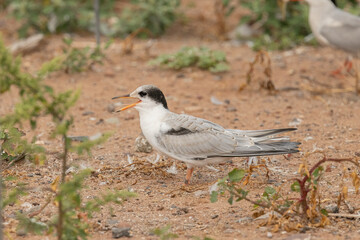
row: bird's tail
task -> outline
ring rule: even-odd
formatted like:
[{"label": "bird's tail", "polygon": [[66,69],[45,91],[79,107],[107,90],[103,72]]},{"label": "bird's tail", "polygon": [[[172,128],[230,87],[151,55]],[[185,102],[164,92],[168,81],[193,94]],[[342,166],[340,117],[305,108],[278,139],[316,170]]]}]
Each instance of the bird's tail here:
[{"label": "bird's tail", "polygon": [[286,128],[282,129],[258,130],[251,131],[253,130],[246,131],[238,130],[233,131],[240,136],[243,135],[250,137],[253,142],[253,144],[249,146],[245,146],[240,143],[236,150],[230,155],[239,157],[254,156],[279,155],[299,152],[299,148],[300,142],[291,142],[289,137],[285,136],[275,136],[280,133],[292,131],[296,130],[296,128]]}]

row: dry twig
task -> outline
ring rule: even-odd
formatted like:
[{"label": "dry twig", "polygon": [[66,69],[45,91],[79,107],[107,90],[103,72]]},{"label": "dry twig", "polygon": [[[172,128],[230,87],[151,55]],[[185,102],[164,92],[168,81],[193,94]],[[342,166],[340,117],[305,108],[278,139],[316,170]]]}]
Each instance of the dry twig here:
[{"label": "dry twig", "polygon": [[269,55],[266,51],[261,50],[257,52],[257,53],[254,60],[253,61],[249,63],[250,68],[247,73],[246,76],[246,83],[245,83],[239,87],[238,91],[243,91],[246,87],[246,86],[250,85],[251,81],[253,81],[254,69],[255,65],[258,63],[264,67],[264,71],[263,72],[266,78],[266,79],[260,82],[260,88],[267,90],[271,93],[275,93],[276,91],[275,85],[273,84],[272,77],[271,59]]}]

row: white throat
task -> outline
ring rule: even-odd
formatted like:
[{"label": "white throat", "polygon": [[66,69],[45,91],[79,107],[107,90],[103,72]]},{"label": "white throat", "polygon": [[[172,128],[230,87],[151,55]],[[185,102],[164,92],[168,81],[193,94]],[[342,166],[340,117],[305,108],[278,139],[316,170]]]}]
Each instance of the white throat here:
[{"label": "white throat", "polygon": [[149,108],[143,107],[136,108],[139,112],[140,120],[140,126],[145,137],[150,143],[153,147],[155,144],[157,134],[160,132],[160,127],[163,121],[169,113],[169,110],[165,109],[161,104],[157,104],[159,105]]}]

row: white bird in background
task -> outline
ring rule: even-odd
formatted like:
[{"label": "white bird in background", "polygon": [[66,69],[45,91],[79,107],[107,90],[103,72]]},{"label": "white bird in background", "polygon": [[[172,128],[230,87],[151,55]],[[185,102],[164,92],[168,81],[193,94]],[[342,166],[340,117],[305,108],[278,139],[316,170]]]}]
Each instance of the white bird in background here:
[{"label": "white bird in background", "polygon": [[[309,4],[310,8],[308,21],[315,38],[322,44],[337,48],[352,54],[356,57],[360,57],[360,17],[353,15],[338,8],[336,6],[331,0],[304,0]],[[355,87],[357,92],[359,91],[358,85],[359,77],[359,73],[357,72]],[[351,62],[349,62],[350,66],[347,66],[349,70],[351,67]],[[303,1],[301,0],[290,0],[293,1]]]},{"label": "white bird in background", "polygon": [[123,98],[131,98],[139,100],[119,110],[122,111],[133,107],[139,112],[141,129],[144,135],[149,142],[155,149],[164,154],[175,159],[185,162],[187,166],[187,173],[185,183],[188,184],[195,166],[205,166],[212,163],[217,163],[225,161],[234,157],[240,157],[287,154],[299,152],[298,147],[300,143],[296,142],[290,142],[288,137],[276,137],[277,134],[296,130],[296,128],[273,129],[267,130],[248,130],[226,129],[219,125],[211,122],[207,120],[184,114],[178,114],[171,112],[168,108],[166,100],[164,95],[160,89],[152,85],[139,86],[133,93],[123,96],[115,97],[112,99]]}]

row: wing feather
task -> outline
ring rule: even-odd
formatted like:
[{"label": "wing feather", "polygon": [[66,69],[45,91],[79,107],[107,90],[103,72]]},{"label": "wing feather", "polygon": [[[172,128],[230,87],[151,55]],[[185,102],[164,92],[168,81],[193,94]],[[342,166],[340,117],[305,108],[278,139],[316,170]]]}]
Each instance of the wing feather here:
[{"label": "wing feather", "polygon": [[320,33],[330,44],[343,50],[357,54],[360,54],[360,17],[351,14],[346,12],[339,9],[336,9],[324,22],[320,29]]},{"label": "wing feather", "polygon": [[[189,158],[205,158],[209,155],[220,155],[234,151],[237,144],[235,137],[230,132],[218,125],[209,121],[183,114],[179,115],[173,114],[167,121],[163,123],[166,126],[162,126],[163,131],[157,138],[158,142],[169,152],[176,155]],[[187,131],[187,134],[181,134],[179,133]],[[177,131],[179,134],[175,134]]]}]

